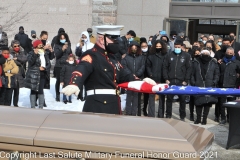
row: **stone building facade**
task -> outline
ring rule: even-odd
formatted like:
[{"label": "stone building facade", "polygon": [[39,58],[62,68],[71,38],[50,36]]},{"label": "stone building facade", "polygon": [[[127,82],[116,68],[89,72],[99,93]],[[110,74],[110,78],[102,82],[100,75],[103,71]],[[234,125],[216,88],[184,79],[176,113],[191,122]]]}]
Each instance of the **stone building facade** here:
[{"label": "stone building facade", "polygon": [[[59,28],[64,28],[69,35],[72,45],[73,50],[79,41],[80,33],[89,27],[106,24],[113,24],[124,25],[123,35],[130,29],[134,30],[139,37],[143,36],[147,37],[157,32],[163,28],[163,21],[165,17],[168,17],[169,13],[169,0],[67,0],[25,0],[1,0],[0,13],[0,24],[5,24],[7,20],[18,16],[22,18],[11,26],[13,30],[8,31],[9,39],[9,44],[18,30],[19,26],[24,26],[26,34],[30,35],[31,30],[35,30],[38,36],[43,29],[49,32],[49,41],[57,34]],[[26,14],[28,15],[24,17],[20,16]]]}]

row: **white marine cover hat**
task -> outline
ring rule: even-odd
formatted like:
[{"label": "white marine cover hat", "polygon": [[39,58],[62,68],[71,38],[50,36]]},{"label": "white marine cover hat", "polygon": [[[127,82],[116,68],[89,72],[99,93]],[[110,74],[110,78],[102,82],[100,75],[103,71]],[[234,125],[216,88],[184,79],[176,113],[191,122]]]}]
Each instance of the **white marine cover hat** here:
[{"label": "white marine cover hat", "polygon": [[97,34],[106,35],[120,35],[121,30],[125,27],[122,25],[102,25],[100,26],[95,26]]}]

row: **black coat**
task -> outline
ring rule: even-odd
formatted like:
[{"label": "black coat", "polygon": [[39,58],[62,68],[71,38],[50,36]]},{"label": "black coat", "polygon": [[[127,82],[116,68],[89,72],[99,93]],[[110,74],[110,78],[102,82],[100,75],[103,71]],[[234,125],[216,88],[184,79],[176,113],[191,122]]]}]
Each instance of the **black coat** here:
[{"label": "black coat", "polygon": [[122,55],[127,53],[128,51],[129,42],[125,36],[121,36],[123,37],[119,38],[118,43],[119,41],[119,49],[120,49],[119,53]]},{"label": "black coat", "polygon": [[23,66],[26,64],[27,60],[27,56],[26,56],[24,51],[23,48],[21,48],[18,54],[14,52],[12,48],[10,46],[10,54],[14,57],[12,58],[17,58],[17,60],[14,60],[14,61],[18,67],[19,69],[19,70],[18,74],[14,75],[15,76],[15,80],[16,84],[18,81],[19,85],[19,89],[20,88],[24,87],[24,83],[25,73],[26,75],[25,70]]},{"label": "black coat", "polygon": [[[28,55],[27,60],[28,58],[28,69],[26,74],[25,83],[24,82],[25,87],[35,91],[38,91],[39,87],[40,77],[40,71],[39,67],[41,66],[41,62],[39,54],[35,54],[32,50]],[[45,52],[44,56],[46,61],[46,69],[45,73],[46,75],[46,79],[44,87],[46,89],[50,89],[50,72],[51,64],[49,58],[49,57]]]},{"label": "black coat", "polygon": [[145,65],[145,57],[141,55],[137,55],[133,54],[129,53],[131,54],[127,54],[122,60],[121,63],[127,74],[135,74],[138,78],[142,79],[144,77]]},{"label": "black coat", "polygon": [[72,76],[72,72],[75,70],[76,66],[76,64],[67,64],[63,66],[60,73],[60,82],[63,82],[64,83],[63,87],[64,87],[69,84],[70,80]]},{"label": "black coat", "polygon": [[[202,75],[201,70],[200,62],[200,58],[198,58],[193,61],[192,69],[191,84],[192,86],[205,87],[210,87],[215,88],[219,80],[219,74],[220,76],[219,69],[219,68],[216,60],[212,59],[210,61],[208,64],[208,68],[206,74],[207,75]],[[214,103],[212,102],[216,103],[217,102],[217,98],[212,96],[205,95],[201,95],[199,96],[195,96],[195,105],[198,106],[203,104],[207,104],[211,102]],[[203,80],[203,76],[205,76],[205,81]]]},{"label": "black coat", "polygon": [[55,44],[54,49],[55,56],[56,58],[56,62],[55,67],[61,67],[65,65],[66,64],[67,64],[66,60],[67,60],[69,55],[72,53],[71,47],[69,44],[68,47],[65,51],[62,51],[62,49],[63,45],[59,44]]},{"label": "black coat", "polygon": [[4,64],[6,61],[6,60],[2,55],[1,53],[0,56],[0,65]]},{"label": "black coat", "polygon": [[224,62],[220,64],[219,69],[220,67],[220,82],[219,80],[220,87],[229,88],[235,88],[237,87],[237,83],[238,79],[237,78],[237,74],[239,74],[240,72],[240,61],[236,60],[233,60],[226,64],[225,62],[224,64]]},{"label": "black coat", "polygon": [[163,73],[163,66],[164,60],[167,54],[168,53],[163,54],[159,53],[160,54],[154,53],[156,54],[150,54],[147,59],[146,64],[146,68],[148,76],[158,83],[162,83],[164,82]]},{"label": "black coat", "polygon": [[188,83],[190,79],[191,75],[191,58],[189,54],[185,52],[182,51],[178,56],[175,52],[172,52],[166,55],[165,60],[163,66],[163,76],[165,81],[168,80],[170,81],[170,85],[182,85],[182,81],[183,83],[184,81]]},{"label": "black coat", "polygon": [[[118,87],[118,83],[121,83],[135,80],[133,74],[128,74],[121,65],[112,54],[106,55],[103,53],[107,52],[96,44],[91,50],[87,50],[82,57],[80,62],[77,66],[75,71],[74,71],[71,79],[70,84],[77,85],[80,89],[84,84],[86,91],[90,90],[99,89],[112,89],[117,91]],[[119,95],[107,94],[102,95],[100,94],[91,95],[87,96],[83,109],[83,112],[105,113],[112,114],[121,114],[121,109],[119,101]]]},{"label": "black coat", "polygon": [[19,33],[15,35],[14,40],[18,40],[20,42],[20,46],[24,48],[25,53],[29,53],[32,49],[32,47],[31,49],[32,45],[30,41],[29,42],[29,38],[27,34],[23,33]]}]

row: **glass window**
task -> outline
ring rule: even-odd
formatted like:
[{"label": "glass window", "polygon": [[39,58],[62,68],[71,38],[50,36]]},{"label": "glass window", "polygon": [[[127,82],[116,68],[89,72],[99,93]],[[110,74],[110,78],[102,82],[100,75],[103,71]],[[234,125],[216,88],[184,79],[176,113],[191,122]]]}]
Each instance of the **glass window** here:
[{"label": "glass window", "polygon": [[205,20],[201,19],[203,20],[199,20],[199,24],[211,24],[211,21],[209,19]]},{"label": "glass window", "polygon": [[215,20],[211,20],[211,24],[216,25],[224,25],[224,20],[214,19]]},{"label": "glass window", "polygon": [[225,20],[225,25],[237,25],[237,21],[235,20]]},{"label": "glass window", "polygon": [[184,32],[185,34],[186,28],[186,21],[182,20],[170,20],[170,31],[176,31],[177,33]]}]

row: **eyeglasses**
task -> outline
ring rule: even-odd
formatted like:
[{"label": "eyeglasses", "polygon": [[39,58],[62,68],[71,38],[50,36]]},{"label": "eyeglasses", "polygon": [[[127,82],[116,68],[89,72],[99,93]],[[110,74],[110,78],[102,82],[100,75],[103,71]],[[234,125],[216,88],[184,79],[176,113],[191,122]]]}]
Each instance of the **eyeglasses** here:
[{"label": "eyeglasses", "polygon": [[21,46],[18,45],[13,46],[14,48],[19,47]]}]

